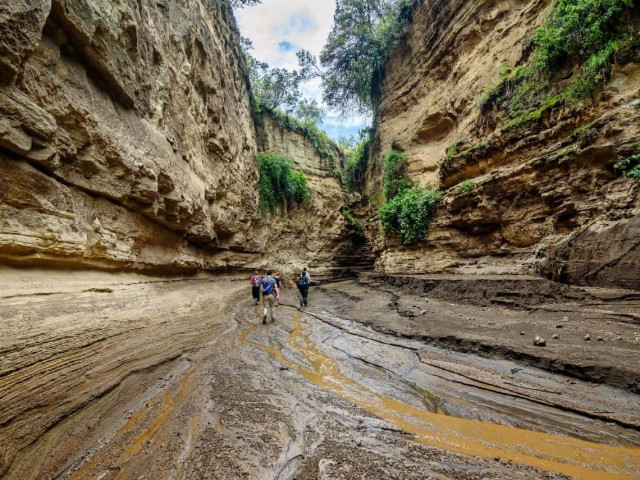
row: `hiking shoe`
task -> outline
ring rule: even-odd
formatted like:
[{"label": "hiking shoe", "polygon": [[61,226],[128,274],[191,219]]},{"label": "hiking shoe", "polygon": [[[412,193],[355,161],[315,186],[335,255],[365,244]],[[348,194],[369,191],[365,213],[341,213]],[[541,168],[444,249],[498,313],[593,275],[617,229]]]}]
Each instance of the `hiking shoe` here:
[{"label": "hiking shoe", "polygon": [[271,322],[273,323],[277,320],[275,318],[271,318]]},{"label": "hiking shoe", "polygon": [[265,316],[267,315],[263,316],[263,322],[261,323],[266,324],[267,322],[267,316]]}]

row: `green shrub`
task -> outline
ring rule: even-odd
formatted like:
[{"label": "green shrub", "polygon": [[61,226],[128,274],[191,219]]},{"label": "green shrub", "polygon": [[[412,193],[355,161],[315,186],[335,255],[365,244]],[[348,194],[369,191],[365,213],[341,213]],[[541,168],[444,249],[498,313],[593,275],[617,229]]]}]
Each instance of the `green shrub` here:
[{"label": "green shrub", "polygon": [[504,124],[502,128],[503,133],[512,129],[534,121],[540,121],[546,111],[556,106],[562,102],[564,96],[558,95],[552,95],[545,99],[538,108],[521,113],[521,115]]},{"label": "green shrub", "polygon": [[382,184],[384,197],[388,200],[393,198],[410,188],[410,184],[406,176],[407,164],[408,164],[406,154],[394,150],[384,155],[382,160],[383,166],[383,180]]},{"label": "green shrub", "polygon": [[275,215],[278,207],[289,210],[296,205],[306,203],[310,200],[310,193],[306,178],[303,172],[294,170],[289,160],[269,154],[264,154],[259,156],[260,171],[260,178],[259,182],[260,190],[260,207],[262,211],[268,211]]},{"label": "green shrub", "polygon": [[567,157],[575,153],[577,148],[573,147],[569,147],[555,154],[550,157],[550,161],[556,161]]},{"label": "green shrub", "polygon": [[357,230],[360,231],[364,229],[364,222],[361,220],[355,218],[352,213],[349,209],[342,209],[341,213],[348,223],[352,226]]},{"label": "green shrub", "polygon": [[462,181],[453,191],[453,195],[456,196],[464,196],[469,194],[474,190],[475,186],[474,182],[471,180],[466,180]]},{"label": "green shrub", "polygon": [[431,220],[442,197],[440,192],[432,189],[423,189],[417,187],[406,190],[389,200],[380,208],[379,214],[385,234],[400,234],[405,244],[413,244],[427,238]]},{"label": "green shrub", "polygon": [[[634,8],[634,0],[557,0],[552,13],[545,25],[536,32],[534,39],[535,50],[533,63],[538,70],[544,73],[554,73],[576,59],[582,64],[587,63],[595,56],[601,56],[605,50],[611,51],[612,41],[616,40],[627,34],[624,29],[631,12]],[[594,63],[603,63],[598,60]]]},{"label": "green shrub", "polygon": [[637,151],[635,154],[625,157],[619,157],[617,163],[615,164],[615,168],[621,171],[622,175],[628,178],[635,180],[640,180],[640,141],[637,146]]}]

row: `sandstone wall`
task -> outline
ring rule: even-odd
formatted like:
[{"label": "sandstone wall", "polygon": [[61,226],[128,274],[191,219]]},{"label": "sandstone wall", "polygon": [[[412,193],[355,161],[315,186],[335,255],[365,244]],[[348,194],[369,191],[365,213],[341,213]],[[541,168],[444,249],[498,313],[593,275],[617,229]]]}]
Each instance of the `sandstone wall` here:
[{"label": "sandstone wall", "polygon": [[257,173],[255,132],[233,14],[226,2],[203,0],[108,0],[7,0],[0,5],[0,168],[4,185],[0,192],[0,260],[20,264],[63,264],[107,267],[208,268],[244,265],[258,247],[247,233],[257,218]]},{"label": "sandstone wall", "polygon": [[[264,265],[290,274],[306,266],[310,268],[314,275],[323,277],[340,274],[351,266],[343,261],[345,256],[350,256],[352,247],[352,233],[340,211],[350,200],[344,192],[340,181],[332,175],[336,161],[319,156],[311,141],[299,133],[282,127],[266,113],[258,123],[258,138],[260,151],[290,159],[296,169],[304,172],[307,179],[311,193],[310,203],[293,209],[288,215],[265,216],[256,235],[264,241],[260,248],[264,253]],[[336,149],[335,156],[341,162],[341,152]]]},{"label": "sandstone wall", "polygon": [[[613,168],[618,156],[632,153],[640,133],[640,63],[617,64],[613,79],[596,101],[576,107],[563,104],[544,113],[542,120],[503,133],[504,118],[480,116],[476,104],[485,86],[498,80],[501,68],[525,64],[531,51],[529,40],[551,11],[550,0],[485,1],[459,0],[425,0],[418,5],[406,40],[387,63],[382,79],[376,111],[379,144],[376,156],[395,147],[408,154],[410,176],[424,185],[430,184],[445,190],[445,197],[431,231],[429,241],[414,247],[401,246],[395,238],[386,242],[380,233],[374,233],[378,255],[377,270],[393,273],[424,272],[483,273],[542,273],[556,279],[578,284],[605,285],[640,288],[640,184],[624,178]],[[447,147],[464,138],[468,152],[451,159],[440,169]],[[474,190],[466,196],[453,195],[454,186],[466,178],[474,182]],[[576,128],[589,124],[591,139],[586,145],[574,133]],[[379,184],[379,162],[373,166],[372,190]]]}]

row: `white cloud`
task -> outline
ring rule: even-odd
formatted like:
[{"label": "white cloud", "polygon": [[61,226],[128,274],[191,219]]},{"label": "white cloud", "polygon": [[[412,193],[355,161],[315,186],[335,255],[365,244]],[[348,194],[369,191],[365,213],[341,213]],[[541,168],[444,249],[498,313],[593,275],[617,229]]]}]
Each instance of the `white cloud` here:
[{"label": "white cloud", "polygon": [[[235,11],[241,33],[252,41],[254,46],[253,55],[261,61],[267,62],[270,66],[291,69],[297,69],[296,51],[303,49],[309,50],[313,55],[319,55],[331,30],[335,8],[335,0],[262,0],[262,4]],[[341,135],[347,136],[361,128],[367,123],[367,119],[359,118],[340,120],[331,111],[325,121],[325,126],[329,135],[335,138]],[[302,89],[305,96],[322,101],[321,83],[318,78],[303,85]]]}]

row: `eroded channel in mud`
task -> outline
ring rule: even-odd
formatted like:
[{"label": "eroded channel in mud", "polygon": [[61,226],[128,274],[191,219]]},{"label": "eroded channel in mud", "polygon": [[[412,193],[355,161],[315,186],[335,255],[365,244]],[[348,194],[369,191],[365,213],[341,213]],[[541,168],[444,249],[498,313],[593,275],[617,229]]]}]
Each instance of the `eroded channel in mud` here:
[{"label": "eroded channel in mud", "polygon": [[[640,473],[640,450],[637,446],[638,437],[631,433],[634,442],[621,441],[619,445],[610,445],[602,443],[490,423],[443,414],[435,401],[435,408],[421,408],[379,391],[359,379],[351,366],[342,364],[328,353],[329,349],[322,343],[313,338],[319,322],[306,318],[299,312],[292,310],[294,327],[289,334],[286,345],[266,345],[254,339],[252,334],[260,326],[252,325],[244,327],[238,339],[245,344],[262,350],[280,363],[294,370],[311,383],[333,393],[391,424],[412,437],[418,443],[458,453],[489,458],[499,457],[504,460],[565,474],[581,479],[603,480],[621,478],[637,478]],[[557,412],[539,407],[534,414],[542,426],[548,421],[544,418],[547,412],[553,423],[559,422]],[[611,437],[603,427],[602,440],[611,442]]]}]

